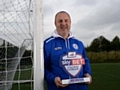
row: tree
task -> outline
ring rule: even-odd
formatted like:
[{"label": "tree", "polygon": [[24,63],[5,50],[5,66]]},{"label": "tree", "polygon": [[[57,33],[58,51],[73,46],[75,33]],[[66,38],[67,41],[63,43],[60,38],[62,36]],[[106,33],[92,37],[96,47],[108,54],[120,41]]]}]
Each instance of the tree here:
[{"label": "tree", "polygon": [[100,36],[99,39],[101,48],[100,46],[100,50],[102,51],[110,51],[110,41],[105,38],[106,37]]},{"label": "tree", "polygon": [[87,46],[87,51],[99,52],[100,51],[109,51],[110,49],[110,41],[105,38],[106,37],[101,36],[96,38],[91,42],[91,44],[88,48]]},{"label": "tree", "polygon": [[115,36],[113,40],[111,42],[111,50],[116,50],[116,51],[120,50],[120,40],[118,36]]}]

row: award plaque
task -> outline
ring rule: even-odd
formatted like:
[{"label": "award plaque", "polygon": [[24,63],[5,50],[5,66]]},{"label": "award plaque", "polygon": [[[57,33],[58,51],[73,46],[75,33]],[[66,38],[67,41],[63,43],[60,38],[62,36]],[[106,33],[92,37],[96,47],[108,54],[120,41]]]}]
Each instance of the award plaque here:
[{"label": "award plaque", "polygon": [[86,77],[82,78],[78,78],[66,79],[62,80],[62,84],[70,84],[79,83],[83,83],[91,81],[90,80],[90,78],[89,77]]},{"label": "award plaque", "polygon": [[69,84],[80,83],[89,82],[90,80],[90,78],[89,77],[85,77],[79,78],[79,73],[81,72],[82,68],[85,63],[85,61],[83,57],[81,56],[83,55],[78,54],[75,52],[68,52],[68,54],[66,54],[63,56],[62,57],[60,61],[61,61],[61,65],[66,73],[70,76],[69,77],[68,79],[64,79],[62,80],[62,84]]}]

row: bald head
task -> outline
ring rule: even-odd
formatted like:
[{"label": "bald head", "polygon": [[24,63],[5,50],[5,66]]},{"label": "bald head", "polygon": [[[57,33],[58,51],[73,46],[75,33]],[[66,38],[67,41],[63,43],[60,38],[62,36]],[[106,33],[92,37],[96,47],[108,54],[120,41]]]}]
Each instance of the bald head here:
[{"label": "bald head", "polygon": [[55,23],[56,29],[59,35],[66,39],[69,35],[69,33],[71,26],[71,21],[70,16],[67,12],[63,11],[61,11],[57,13],[55,17]]},{"label": "bald head", "polygon": [[71,22],[71,18],[69,14],[65,11],[59,11],[55,16],[55,21],[56,23],[56,19],[58,15],[58,14],[63,13],[67,14]]}]

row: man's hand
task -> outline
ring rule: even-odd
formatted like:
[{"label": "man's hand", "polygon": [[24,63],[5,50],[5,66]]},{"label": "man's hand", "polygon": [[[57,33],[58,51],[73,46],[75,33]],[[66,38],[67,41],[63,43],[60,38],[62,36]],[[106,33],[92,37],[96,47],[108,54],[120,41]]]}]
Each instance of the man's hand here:
[{"label": "man's hand", "polygon": [[65,87],[69,85],[67,84],[62,84],[62,82],[60,78],[61,77],[56,77],[55,79],[55,83],[58,88],[63,87]]},{"label": "man's hand", "polygon": [[92,78],[90,74],[87,73],[83,76],[91,78],[90,79],[90,81],[85,83],[87,84],[91,84],[92,80]]}]

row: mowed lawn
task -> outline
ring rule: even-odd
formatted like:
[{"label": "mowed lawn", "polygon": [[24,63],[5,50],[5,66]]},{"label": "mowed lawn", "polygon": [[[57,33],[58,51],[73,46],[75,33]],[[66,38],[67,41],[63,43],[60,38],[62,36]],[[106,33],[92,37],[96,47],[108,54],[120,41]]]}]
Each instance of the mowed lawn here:
[{"label": "mowed lawn", "polygon": [[120,63],[99,63],[97,64],[96,62],[95,64],[91,64],[92,70],[93,82],[92,82],[90,86],[89,84],[89,90],[120,90]]},{"label": "mowed lawn", "polygon": [[[93,81],[89,86],[88,84],[89,90],[120,90],[120,63],[96,63],[92,64],[94,63],[91,64],[92,72]],[[21,84],[21,88],[20,90],[27,90],[32,90],[31,87],[30,83],[25,83],[27,84],[23,83],[25,84]],[[12,89],[10,90],[18,90],[20,89],[17,88],[19,87],[18,84],[14,84]],[[24,75],[25,77],[24,78],[27,76],[25,75]],[[45,90],[47,90],[46,88]]]}]

